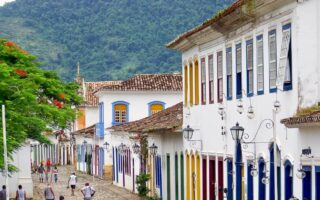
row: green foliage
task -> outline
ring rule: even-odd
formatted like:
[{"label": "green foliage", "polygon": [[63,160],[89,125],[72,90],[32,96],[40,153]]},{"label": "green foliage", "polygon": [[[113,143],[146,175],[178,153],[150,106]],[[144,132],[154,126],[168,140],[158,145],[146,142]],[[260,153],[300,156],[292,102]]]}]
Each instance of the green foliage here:
[{"label": "green foliage", "polygon": [[57,0],[53,1],[39,0],[18,0],[0,8],[0,37],[5,37],[14,41],[25,49],[38,56],[42,63],[41,67],[45,69],[56,70],[60,76],[67,80],[74,78],[76,69],[75,64],[80,61],[82,73],[87,80],[124,79],[136,73],[157,73],[181,71],[181,58],[179,53],[165,48],[165,44],[178,35],[199,24],[219,10],[230,4],[233,0],[141,0],[97,0],[93,1],[83,0]]},{"label": "green foliage", "polygon": [[314,113],[315,112],[320,112],[320,105],[318,104],[314,104],[316,105],[308,106],[310,107],[299,108],[295,114],[295,116],[299,117],[302,116]]},{"label": "green foliage", "polygon": [[[8,152],[10,157],[13,152],[23,144],[27,138],[34,139],[42,143],[50,143],[42,133],[51,129],[62,129],[67,127],[75,118],[75,113],[71,106],[81,104],[81,97],[77,96],[78,85],[71,83],[63,83],[54,72],[41,70],[35,61],[35,57],[11,42],[6,40],[0,39],[0,105],[6,105],[7,139]],[[3,154],[0,154],[0,169],[3,168]],[[0,140],[2,144],[2,125],[0,128]],[[3,152],[3,145],[0,146],[0,151]],[[13,165],[10,169],[14,170]],[[2,114],[0,119],[2,122]]]},{"label": "green foliage", "polygon": [[150,179],[150,174],[146,174],[141,172],[140,175],[137,176],[136,181],[138,193],[140,197],[146,197],[147,195],[150,191],[147,186],[147,183]]}]

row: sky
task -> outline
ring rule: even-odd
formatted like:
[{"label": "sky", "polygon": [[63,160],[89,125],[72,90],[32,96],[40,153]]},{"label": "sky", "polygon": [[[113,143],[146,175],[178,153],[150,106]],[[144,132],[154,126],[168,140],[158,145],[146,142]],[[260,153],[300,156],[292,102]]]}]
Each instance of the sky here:
[{"label": "sky", "polygon": [[10,2],[15,0],[0,0],[0,6],[3,6],[6,2]]}]

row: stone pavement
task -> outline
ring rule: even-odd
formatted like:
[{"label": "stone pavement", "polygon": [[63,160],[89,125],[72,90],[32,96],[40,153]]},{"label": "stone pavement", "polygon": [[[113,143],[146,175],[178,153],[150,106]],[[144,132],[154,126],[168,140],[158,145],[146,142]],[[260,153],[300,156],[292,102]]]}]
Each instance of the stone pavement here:
[{"label": "stone pavement", "polygon": [[[61,195],[65,196],[65,200],[80,200],[84,198],[80,190],[86,182],[89,182],[92,187],[96,190],[93,200],[139,200],[138,196],[125,189],[112,185],[112,180],[102,180],[98,178],[95,178],[93,183],[93,177],[86,174],[80,172],[76,172],[76,176],[78,177],[78,182],[77,187],[75,191],[75,196],[71,196],[71,188],[67,189],[67,183],[69,176],[72,171],[73,167],[69,166],[59,166],[58,168],[59,172],[59,176],[58,183],[52,183],[51,185],[55,194],[55,199],[59,199],[57,198]],[[34,200],[44,200],[44,189],[47,183],[39,183],[39,179],[37,174],[33,174],[34,194]]]}]

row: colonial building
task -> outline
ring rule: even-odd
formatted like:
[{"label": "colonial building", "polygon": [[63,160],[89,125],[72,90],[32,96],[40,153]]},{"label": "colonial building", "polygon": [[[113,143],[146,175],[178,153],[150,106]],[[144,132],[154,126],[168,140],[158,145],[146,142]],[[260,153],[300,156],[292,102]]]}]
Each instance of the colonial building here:
[{"label": "colonial building", "polygon": [[[95,142],[101,146],[106,142],[112,145],[112,135],[109,131],[105,131],[106,127],[123,124],[133,121],[138,120],[156,113],[181,101],[182,95],[182,76],[178,74],[139,74],[141,75],[136,75],[116,85],[108,85],[96,90],[95,94],[99,99],[99,125],[96,139]],[[112,152],[106,152],[105,158],[106,170],[107,175],[112,176]]]},{"label": "colonial building", "polygon": [[[315,117],[293,118],[300,115],[301,110],[318,104],[320,97],[320,75],[319,71],[320,59],[320,0],[236,0],[231,6],[219,12],[215,16],[196,27],[180,35],[166,46],[182,53],[184,84],[184,122],[187,138],[184,142],[185,199],[249,199],[287,199],[293,198],[304,199],[320,199],[320,150],[317,144],[320,138],[309,122]],[[305,124],[301,127],[295,124]],[[187,134],[193,132],[193,136]]]},{"label": "colonial building", "polygon": [[[111,146],[113,158],[113,183],[118,186],[123,187],[133,192],[137,192],[135,180],[137,175],[143,172],[150,174],[150,180],[148,184],[151,196],[156,195],[162,199],[183,199],[184,191],[183,145],[183,141],[181,129],[182,127],[182,102],[178,104],[139,120],[120,125],[113,126],[109,129],[111,133]],[[143,145],[147,148],[144,152]]]}]

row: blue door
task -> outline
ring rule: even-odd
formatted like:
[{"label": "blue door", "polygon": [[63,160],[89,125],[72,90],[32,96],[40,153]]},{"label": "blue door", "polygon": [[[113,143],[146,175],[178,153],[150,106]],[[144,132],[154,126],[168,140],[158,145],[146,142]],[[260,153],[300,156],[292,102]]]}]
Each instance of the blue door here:
[{"label": "blue door", "polygon": [[303,170],[304,170],[306,174],[305,178],[303,178],[302,185],[303,188],[302,193],[302,199],[305,200],[311,200],[312,198],[312,183],[311,170],[311,166],[303,166]]},{"label": "blue door", "polygon": [[247,167],[247,194],[248,192],[247,196],[247,200],[253,200],[253,176],[251,175],[251,171],[253,166],[252,161],[249,161]]},{"label": "blue door", "polygon": [[228,200],[232,200],[233,198],[233,164],[232,159],[228,159],[227,164],[227,198]]},{"label": "blue door", "polygon": [[292,163],[288,160],[286,160],[284,164],[284,171],[285,191],[285,200],[289,200],[293,195],[293,168]]},{"label": "blue door", "polygon": [[259,198],[257,199],[261,200],[265,200],[266,194],[266,186],[262,181],[263,177],[264,179],[265,173],[265,162],[263,158],[260,158],[259,161],[259,165],[258,169],[259,167],[258,182],[258,186],[259,192],[258,190],[259,194],[258,192]]},{"label": "blue door", "polygon": [[315,169],[315,178],[316,184],[315,188],[316,194],[316,200],[320,200],[320,166],[316,166]]}]

